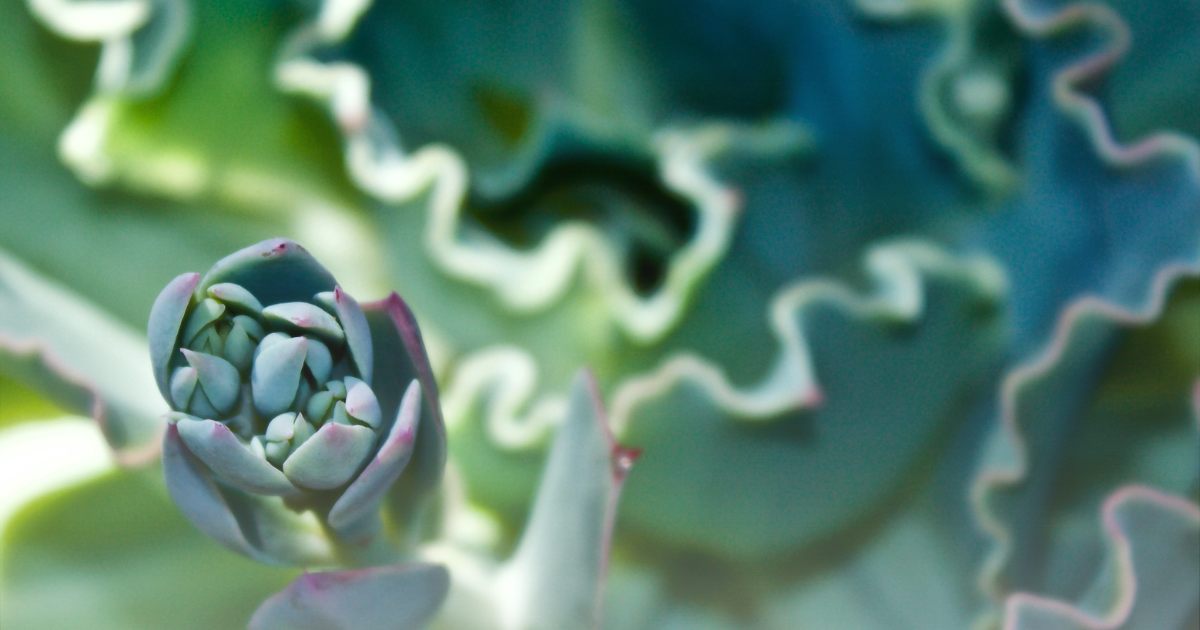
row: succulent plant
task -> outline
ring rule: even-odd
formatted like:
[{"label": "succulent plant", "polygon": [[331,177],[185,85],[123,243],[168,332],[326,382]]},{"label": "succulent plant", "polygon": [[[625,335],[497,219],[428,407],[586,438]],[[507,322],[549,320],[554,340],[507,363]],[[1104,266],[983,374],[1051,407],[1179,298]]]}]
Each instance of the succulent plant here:
[{"label": "succulent plant", "polygon": [[[163,446],[164,471],[172,497],[194,524],[226,546],[262,561],[306,565],[328,563],[341,553],[351,553],[349,564],[377,561],[354,559],[380,531],[379,509],[386,499],[389,513],[406,519],[392,524],[402,530],[414,530],[445,463],[445,440],[435,386],[417,325],[406,305],[396,294],[362,308],[302,246],[283,238],[252,245],[219,261],[204,277],[194,273],[179,275],[162,291],[151,310],[148,331],[152,364],[157,385],[173,410]],[[299,517],[308,510],[317,516],[313,523]],[[235,518],[235,510],[255,514],[254,518]]]}]

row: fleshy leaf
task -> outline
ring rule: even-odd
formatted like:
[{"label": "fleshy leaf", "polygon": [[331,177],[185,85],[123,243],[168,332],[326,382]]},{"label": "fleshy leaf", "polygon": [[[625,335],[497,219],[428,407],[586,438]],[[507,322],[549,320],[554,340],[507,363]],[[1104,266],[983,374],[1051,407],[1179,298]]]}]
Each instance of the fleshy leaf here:
[{"label": "fleshy leaf", "polygon": [[[403,388],[415,379],[421,384],[421,406],[413,457],[405,469],[405,473],[391,487],[385,501],[394,523],[409,523],[425,508],[434,488],[440,483],[447,458],[446,430],[443,422],[437,386],[417,321],[402,298],[394,292],[385,299],[362,306],[374,348],[374,376],[372,388],[377,397],[383,418],[390,422],[399,417]],[[390,432],[391,427],[385,425],[384,429]]]},{"label": "fleshy leaf", "polygon": [[235,283],[249,291],[265,306],[288,302],[301,302],[309,300],[316,293],[333,289],[335,282],[329,272],[300,245],[288,239],[278,238],[261,242],[229,255],[214,264],[201,280],[198,290],[207,291],[209,287],[223,283]]},{"label": "fleshy leaf", "polygon": [[371,517],[377,510],[383,495],[405,469],[412,455],[421,416],[421,389],[419,381],[415,379],[410,384],[401,402],[399,410],[386,438],[364,470],[345,491],[329,512],[328,521],[332,528],[349,532],[360,520]]},{"label": "fleshy leaf", "polygon": [[335,287],[333,294],[335,308],[344,331],[348,348],[363,381],[369,385],[373,383],[374,357],[374,350],[371,338],[371,332],[362,309],[356,300],[339,287]]},{"label": "fleshy leaf", "polygon": [[283,472],[293,483],[310,489],[327,490],[341,486],[349,481],[369,455],[376,439],[375,432],[364,426],[350,426],[329,422],[324,425],[302,445],[293,451],[283,465]]},{"label": "fleshy leaf", "polygon": [[314,304],[303,302],[285,302],[271,305],[263,309],[263,316],[268,320],[276,323],[289,324],[306,333],[310,332],[334,342],[341,342],[344,338],[344,334],[338,322],[327,312]]},{"label": "fleshy leaf", "polygon": [[207,291],[210,296],[228,305],[234,306],[237,310],[259,316],[263,310],[263,306],[255,296],[243,287],[232,283],[221,283],[208,287]]},{"label": "fleshy leaf", "polygon": [[192,524],[227,548],[264,563],[278,565],[294,564],[299,565],[328,564],[334,557],[333,550],[312,514],[300,515],[283,506],[279,498],[248,495],[234,489],[219,486],[204,463],[191,452],[181,438],[175,424],[169,424],[164,438],[163,453],[163,470],[168,492],[175,503]]},{"label": "fleshy leaf", "polygon": [[449,576],[445,568],[437,565],[413,564],[380,567],[340,572],[307,573],[296,579],[286,590],[271,597],[256,611],[249,624],[250,630],[422,630],[441,606],[449,586]]},{"label": "fleshy leaf", "polygon": [[181,350],[187,361],[196,371],[198,380],[208,399],[222,415],[228,414],[236,405],[241,388],[241,375],[234,365],[222,358],[203,353],[194,352],[185,348]]},{"label": "fleshy leaf", "polygon": [[302,337],[293,337],[268,346],[265,342],[260,345],[260,350],[254,360],[250,378],[255,406],[262,416],[273,417],[287,410],[295,400],[307,351],[306,339]]},{"label": "fleshy leaf", "polygon": [[[367,384],[356,378],[347,376],[344,380],[347,390],[345,403],[347,414],[365,423],[373,429],[379,430],[382,420],[380,406],[374,393]],[[400,406],[403,408],[403,401]]]},{"label": "fleshy leaf", "polygon": [[583,630],[600,628],[601,592],[608,561],[611,534],[621,487],[638,453],[619,446],[611,435],[593,376],[585,372],[574,379],[568,415],[553,442],[531,516],[515,553],[497,575],[497,612],[501,626],[529,630]]},{"label": "fleshy leaf", "polygon": [[202,420],[180,419],[176,424],[179,436],[188,449],[224,482],[246,492],[270,495],[287,495],[298,492],[284,474],[264,460],[253,454],[225,425],[213,420]]},{"label": "fleshy leaf", "polygon": [[184,273],[172,280],[161,292],[152,306],[147,327],[151,359],[155,378],[161,394],[165,397],[169,397],[170,391],[168,380],[168,373],[172,350],[180,333],[182,322],[194,290],[200,279],[199,273]]}]

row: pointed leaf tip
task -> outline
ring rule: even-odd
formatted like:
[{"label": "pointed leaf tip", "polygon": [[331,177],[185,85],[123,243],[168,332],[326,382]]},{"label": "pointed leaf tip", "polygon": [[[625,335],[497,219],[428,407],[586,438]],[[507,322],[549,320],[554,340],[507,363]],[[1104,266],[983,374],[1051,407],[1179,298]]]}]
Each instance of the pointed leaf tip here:
[{"label": "pointed leaf tip", "polygon": [[349,415],[365,423],[373,429],[379,429],[382,422],[382,413],[377,399],[374,393],[366,383],[354,377],[347,377],[344,381],[347,388],[345,404],[346,410]]},{"label": "pointed leaf tip", "polygon": [[303,336],[281,340],[269,346],[264,341],[251,369],[251,388],[255,407],[262,416],[273,417],[289,409],[296,397],[302,368],[307,355],[307,341]]},{"label": "pointed leaf tip", "polygon": [[240,391],[240,373],[234,365],[222,358],[185,349],[180,349],[187,361],[196,371],[198,380],[208,399],[222,416],[229,414],[237,403]]},{"label": "pointed leaf tip", "polygon": [[264,308],[262,312],[265,319],[270,322],[291,326],[306,333],[312,333],[331,341],[340,343],[345,337],[342,328],[334,317],[317,305],[305,302],[286,302],[272,305]]},{"label": "pointed leaf tip", "polygon": [[201,420],[181,419],[175,424],[179,437],[191,452],[226,483],[239,489],[250,493],[281,496],[293,493],[297,490],[280,471],[256,455],[246,446],[224,425],[214,420]]},{"label": "pointed leaf tip", "polygon": [[419,382],[415,378],[409,385],[402,399],[397,416],[385,440],[367,466],[336,502],[328,516],[330,526],[340,531],[351,529],[354,524],[378,509],[379,502],[386,491],[397,479],[407,466],[412,455],[421,413],[422,390]]},{"label": "pointed leaf tip", "polygon": [[344,333],[346,342],[360,378],[369,385],[373,383],[373,373],[374,363],[373,346],[370,330],[365,314],[357,301],[338,286],[334,288],[334,302],[336,311]]},{"label": "pointed leaf tip", "polygon": [[152,366],[156,382],[163,397],[170,400],[169,373],[168,373],[171,356],[182,325],[182,321],[191,300],[192,294],[200,280],[199,273],[185,273],[174,278],[158,295],[151,309],[147,330]]},{"label": "pointed leaf tip", "polygon": [[369,454],[377,436],[371,429],[361,426],[350,426],[328,422],[310,438],[292,452],[283,465],[283,473],[295,484],[315,490],[330,490],[346,484],[354,475]]}]

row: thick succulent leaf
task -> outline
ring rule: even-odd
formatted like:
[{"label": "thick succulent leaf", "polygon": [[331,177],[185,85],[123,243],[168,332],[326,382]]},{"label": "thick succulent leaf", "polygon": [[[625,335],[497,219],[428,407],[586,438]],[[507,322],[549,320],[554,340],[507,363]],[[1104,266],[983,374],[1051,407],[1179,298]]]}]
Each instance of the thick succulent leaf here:
[{"label": "thick succulent leaf", "polygon": [[290,302],[307,302],[316,294],[334,289],[335,282],[331,274],[301,245],[283,237],[266,240],[247,247],[225,257],[215,263],[203,277],[197,290],[202,293],[212,286],[224,283],[238,284],[255,295],[264,306]]},{"label": "thick succulent leaf", "polygon": [[284,474],[260,457],[251,452],[225,425],[214,420],[199,420],[183,418],[174,423],[179,436],[188,450],[204,463],[221,481],[247,493],[283,496],[298,493],[297,489]]},{"label": "thick succulent leaf", "polygon": [[[157,468],[138,473],[116,472],[78,486],[41,497],[25,506],[4,530],[0,553],[0,589],[4,600],[0,610],[0,627],[27,630],[165,628],[176,630],[226,630],[243,627],[261,601],[296,577],[297,570],[270,567],[225,551],[188,523],[166,495]],[[50,448],[38,452],[44,457],[67,451]],[[56,439],[61,448],[70,440]]]},{"label": "thick succulent leaf", "polygon": [[8,376],[24,381],[68,411],[94,417],[121,461],[130,464],[144,463],[157,455],[157,443],[164,424],[159,416],[167,409],[154,382],[145,341],[111,316],[0,251],[0,367]]},{"label": "thick succulent leaf", "polygon": [[169,371],[171,356],[179,336],[182,324],[194,290],[200,279],[199,273],[185,273],[175,278],[162,290],[151,308],[147,329],[150,357],[156,382],[163,397],[169,400],[173,398],[169,381],[170,377]]},{"label": "thick succulent leaf", "polygon": [[250,630],[422,630],[441,606],[449,585],[449,576],[445,568],[437,565],[414,564],[372,568],[340,572],[307,573],[299,577],[285,590],[268,599],[255,613],[249,625]]},{"label": "thick succulent leaf", "polygon": [[[405,472],[389,491],[384,503],[394,522],[402,527],[414,522],[425,510],[433,489],[440,483],[446,463],[447,451],[446,430],[443,423],[438,390],[417,322],[404,300],[395,292],[384,299],[362,305],[373,343],[374,373],[372,384],[385,422],[382,430],[390,434],[392,426],[399,417],[402,391],[415,379],[421,384],[421,406],[413,457],[406,467]],[[416,532],[408,531],[406,535],[413,536]]]},{"label": "thick succulent leaf", "polygon": [[386,437],[368,464],[338,499],[329,512],[327,523],[345,537],[359,528],[363,520],[373,518],[378,511],[383,496],[406,468],[412,456],[422,414],[422,391],[419,381],[414,379],[406,390],[395,419]]},{"label": "thick succulent leaf", "polygon": [[608,562],[612,531],[621,487],[639,452],[623,448],[613,439],[593,376],[585,372],[577,376],[572,387],[570,405],[565,423],[556,434],[528,523],[513,557],[499,570],[496,580],[498,626],[517,630],[583,630],[600,628],[601,593]]},{"label": "thick succulent leaf", "polygon": [[280,498],[251,495],[218,484],[205,464],[187,448],[175,424],[170,424],[163,439],[163,470],[168,492],[179,509],[195,527],[228,548],[260,562],[277,565],[300,565],[329,564],[333,558],[333,549],[311,514],[299,515],[282,505]]},{"label": "thick succulent leaf", "polygon": [[1076,303],[1063,314],[1054,341],[1040,356],[1008,374],[1003,387],[999,421],[988,440],[970,494],[979,525],[987,536],[991,547],[978,582],[992,601],[993,613],[1010,591],[1019,590],[1066,601],[1079,600],[1104,561],[1104,551],[1094,517],[1105,496],[1123,484],[1138,483],[1174,494],[1194,496],[1200,485],[1200,409],[1195,408],[1195,387],[1200,378],[1200,354],[1195,333],[1200,324],[1200,279],[1195,272],[1168,268],[1157,277],[1151,303],[1141,311],[1126,311],[1089,298]]},{"label": "thick succulent leaf", "polygon": [[362,426],[350,426],[327,421],[314,435],[293,451],[283,465],[283,472],[293,483],[306,488],[320,490],[332,490],[348,483],[370,455],[378,437],[372,429]]},{"label": "thick succulent leaf", "polygon": [[347,347],[362,380],[369,385],[373,384],[374,364],[374,345],[371,338],[371,331],[362,308],[356,300],[339,287],[334,288],[334,306],[345,334]]},{"label": "thick succulent leaf", "polygon": [[194,352],[185,348],[181,350],[187,361],[196,371],[197,379],[207,398],[221,415],[228,415],[237,403],[241,390],[241,380],[239,370],[223,358],[204,353]]},{"label": "thick succulent leaf", "polygon": [[1006,630],[1181,630],[1194,626],[1200,598],[1200,508],[1195,503],[1142,486],[1129,486],[1115,492],[1104,501],[1102,513],[1107,559],[1080,602],[1070,603],[1027,593],[1013,594],[1006,601],[1003,624]]},{"label": "thick succulent leaf", "polygon": [[265,343],[261,344],[253,362],[250,379],[254,405],[262,416],[273,417],[289,409],[295,400],[302,375],[302,371],[307,355],[307,339],[303,337],[287,338],[272,345]]}]

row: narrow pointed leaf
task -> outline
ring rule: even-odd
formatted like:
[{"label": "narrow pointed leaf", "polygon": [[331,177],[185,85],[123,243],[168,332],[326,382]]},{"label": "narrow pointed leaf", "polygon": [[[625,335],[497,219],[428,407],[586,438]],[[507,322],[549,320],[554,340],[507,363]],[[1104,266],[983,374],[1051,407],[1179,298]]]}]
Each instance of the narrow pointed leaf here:
[{"label": "narrow pointed leaf", "polygon": [[161,393],[164,397],[170,397],[168,374],[171,353],[180,332],[182,321],[194,290],[200,279],[199,273],[186,273],[178,276],[169,283],[157,297],[151,309],[147,330],[150,353],[155,378]]},{"label": "narrow pointed leaf", "polygon": [[186,349],[181,350],[188,362],[196,371],[199,382],[209,400],[222,415],[227,414],[232,411],[237,402],[240,391],[240,373],[234,365],[222,358],[203,353],[194,352]]},{"label": "narrow pointed leaf", "polygon": [[334,291],[335,307],[344,332],[347,345],[362,380],[369,385],[373,383],[374,361],[374,351],[370,329],[364,313],[357,301],[338,286]]},{"label": "narrow pointed leaf", "polygon": [[[164,371],[160,385],[144,338],[79,296],[39,275],[0,250],[0,371],[25,383],[66,410],[95,418],[121,464],[136,465],[157,459],[164,422],[161,416],[168,408],[163,399],[169,392],[168,374]],[[155,325],[160,337],[171,337],[167,315],[162,306]]]},{"label": "narrow pointed leaf", "polygon": [[329,514],[328,523],[337,530],[348,530],[356,523],[377,511],[379,503],[387,489],[395,482],[407,465],[412,455],[420,418],[421,404],[421,390],[419,382],[414,379],[404,394],[399,411],[386,439],[371,461],[358,477],[346,490],[334,505]]},{"label": "narrow pointed leaf", "polygon": [[188,449],[226,483],[245,492],[269,495],[286,495],[297,491],[284,474],[253,453],[224,425],[213,420],[196,420],[182,419],[175,424],[179,436]]},{"label": "narrow pointed leaf", "polygon": [[175,423],[167,426],[162,451],[163,471],[167,489],[173,501],[185,515],[197,528],[227,547],[252,558],[258,555],[256,551],[247,541],[239,526],[237,521],[207,468],[197,457],[190,452],[180,436]]},{"label": "narrow pointed leaf", "polygon": [[586,630],[600,627],[601,589],[607,568],[609,543],[621,486],[638,453],[619,447],[610,433],[593,378],[587,373],[577,376],[572,386],[569,411],[554,440],[528,525],[513,557],[500,571],[498,588],[505,596],[498,601],[501,616],[524,630]]},{"label": "narrow pointed leaf", "polygon": [[182,345],[190,345],[200,332],[217,320],[224,314],[225,309],[224,305],[211,299],[203,299],[195,308],[189,317],[179,340]]}]

